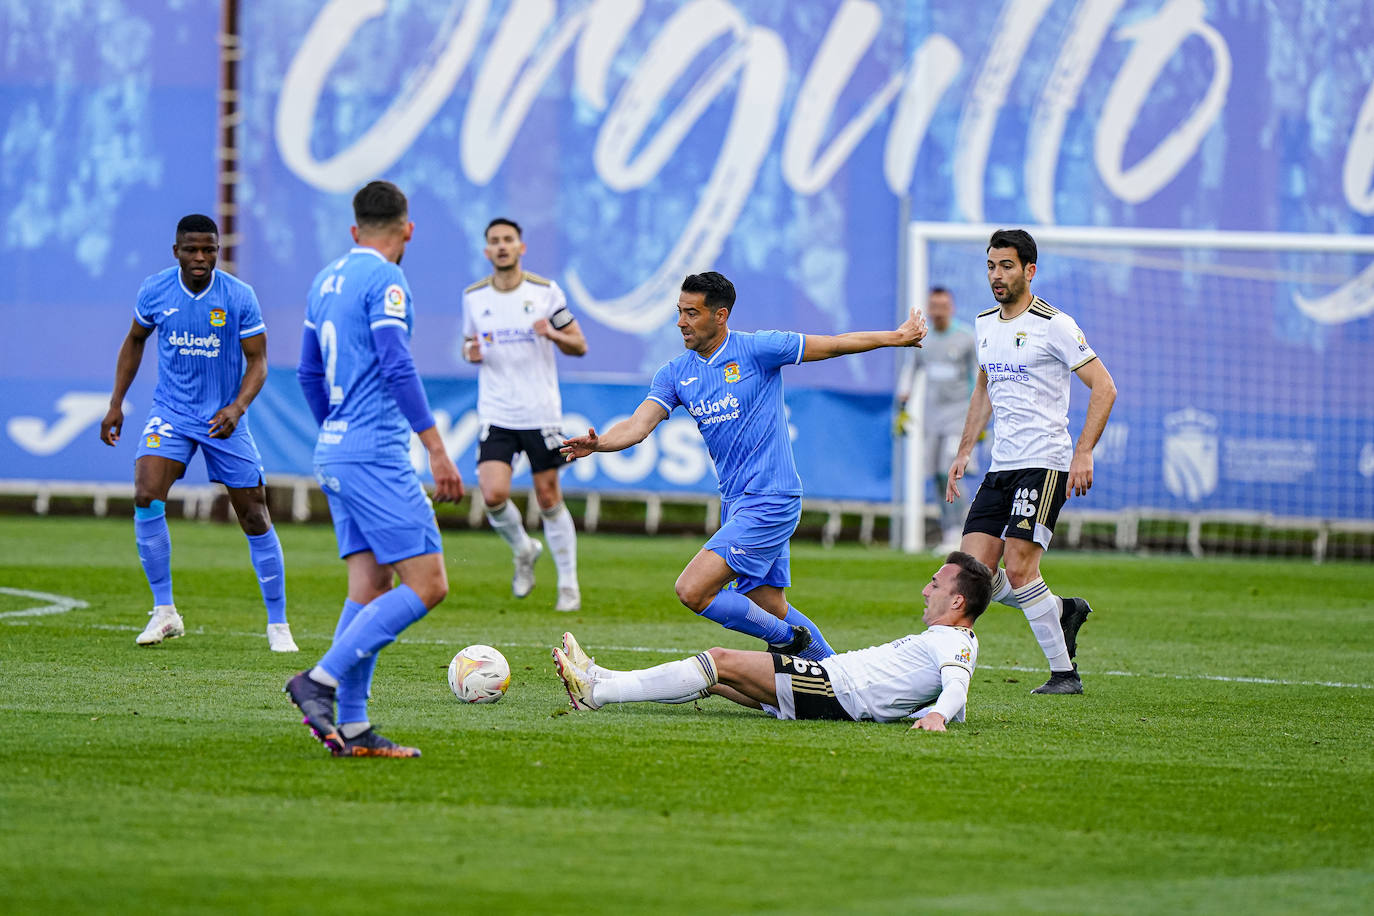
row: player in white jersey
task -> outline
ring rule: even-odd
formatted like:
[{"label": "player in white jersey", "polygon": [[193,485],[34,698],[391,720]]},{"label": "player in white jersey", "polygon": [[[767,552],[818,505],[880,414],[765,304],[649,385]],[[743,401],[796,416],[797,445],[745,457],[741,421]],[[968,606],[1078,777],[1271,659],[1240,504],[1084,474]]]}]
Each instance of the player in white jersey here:
[{"label": "player in white jersey", "polygon": [[[980,368],[955,459],[950,466],[946,500],[955,500],[974,445],[991,416],[995,434],[990,470],[979,487],[965,524],[961,548],[996,570],[1000,559],[1006,567],[995,574],[992,599],[1022,609],[1050,665],[1051,679],[1031,692],[1041,694],[1079,694],[1084,690],[1075,664],[1077,632],[1092,609],[1082,598],[1057,598],[1041,577],[1040,558],[1049,545],[1060,509],[1071,494],[1083,497],[1093,484],[1093,450],[1104,428],[1116,396],[1115,383],[1073,319],[1032,294],[1029,286],[1036,273],[1037,246],[1025,230],[1000,230],[992,234],[987,251],[987,276],[998,307],[979,314],[976,325]],[[1084,426],[1075,445],[1067,430],[1070,377],[1076,374],[1091,390]]]},{"label": "player in white jersey", "polygon": [[[952,295],[946,287],[936,286],[930,290],[926,311],[931,330],[920,349],[913,350],[899,380],[896,394],[899,410],[896,427],[898,435],[905,435],[908,418],[907,408],[918,372],[924,373],[926,383],[922,409],[922,429],[925,472],[935,479],[937,493],[943,494],[947,486],[946,471],[954,459],[978,365],[976,341],[972,327],[954,319],[955,306]],[[968,507],[967,499],[944,504],[941,518],[942,540],[935,553],[944,555],[958,546]]]},{"label": "player in white jersey", "polygon": [[514,457],[523,451],[529,462],[546,537],[559,575],[555,611],[577,611],[581,605],[576,559],[576,534],[572,517],[563,502],[559,481],[562,438],[562,412],[554,350],[575,357],[588,352],[585,338],[557,283],[522,270],[521,259],[526,250],[518,223],[498,217],[487,224],[485,252],[494,273],[468,287],[463,294],[463,358],[480,365],[478,411],[482,423],[477,472],[489,522],[513,550],[515,569],[511,588],[516,597],[526,597],[534,587],[534,565],[543,547],[526,533],[520,513],[509,501]]},{"label": "player in white jersey", "polygon": [[968,554],[953,551],[923,589],[925,631],[870,648],[838,654],[819,661],[770,652],[713,648],[696,656],[647,669],[620,671],[600,666],[583,651],[572,634],[564,634],[562,648],[553,649],[554,664],[576,710],[595,710],[607,704],[642,701],[683,704],[712,693],[783,719],[824,719],[889,722],[913,717],[915,730],[943,731],[950,720],[964,721],[970,680],[977,661],[978,642],[972,628],[990,600],[991,570]]}]

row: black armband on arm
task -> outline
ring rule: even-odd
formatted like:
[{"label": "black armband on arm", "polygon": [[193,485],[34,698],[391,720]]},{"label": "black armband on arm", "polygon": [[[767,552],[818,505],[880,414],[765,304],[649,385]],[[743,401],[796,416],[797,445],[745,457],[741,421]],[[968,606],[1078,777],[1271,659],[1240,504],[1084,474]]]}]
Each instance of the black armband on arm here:
[{"label": "black armband on arm", "polygon": [[571,324],[576,319],[565,305],[553,313],[549,320],[551,326],[555,329],[560,330]]}]

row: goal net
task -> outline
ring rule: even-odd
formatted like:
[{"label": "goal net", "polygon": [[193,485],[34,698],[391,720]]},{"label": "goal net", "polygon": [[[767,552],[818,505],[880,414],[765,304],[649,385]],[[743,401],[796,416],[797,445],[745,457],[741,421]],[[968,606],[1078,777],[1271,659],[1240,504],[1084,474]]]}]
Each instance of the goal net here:
[{"label": "goal net", "polygon": [[[1096,451],[1094,488],[1086,498],[1069,500],[1055,536],[1078,544],[1226,552],[1313,552],[1324,555],[1366,550],[1374,530],[1374,374],[1369,368],[1374,328],[1374,238],[1333,235],[1033,227],[1040,254],[1032,291],[1073,317],[1116,381],[1119,397]],[[946,286],[954,295],[957,319],[972,326],[976,313],[994,305],[985,277],[985,246],[994,226],[914,223],[909,226],[907,302],[922,308],[931,285]],[[924,548],[932,534],[925,524],[939,515],[922,448],[904,450],[902,544],[908,551]],[[1069,417],[1070,434],[1076,439],[1084,418],[1089,390],[1074,380]]]}]

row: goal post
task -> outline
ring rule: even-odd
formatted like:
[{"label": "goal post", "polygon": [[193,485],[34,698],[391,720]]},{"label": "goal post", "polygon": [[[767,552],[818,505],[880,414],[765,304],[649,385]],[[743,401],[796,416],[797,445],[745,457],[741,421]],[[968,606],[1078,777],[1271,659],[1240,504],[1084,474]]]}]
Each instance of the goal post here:
[{"label": "goal post", "polygon": [[[1112,417],[1095,452],[1095,486],[1087,497],[1068,500],[1060,530],[1096,520],[1117,527],[1117,546],[1135,546],[1134,536],[1120,529],[1144,519],[1174,520],[1188,526],[1188,546],[1196,552],[1199,519],[1277,526],[1325,526],[1374,531],[1374,374],[1363,370],[1374,335],[1374,237],[1340,234],[1031,226],[1039,251],[1032,291],[1073,317],[1116,381],[1119,393]],[[972,327],[975,315],[993,304],[984,270],[986,242],[998,225],[915,222],[908,224],[904,314],[909,306],[922,308],[933,284],[950,289],[958,319]],[[904,438],[902,468],[893,481],[902,503],[901,546],[910,553],[927,547],[926,519],[939,511],[922,450],[923,402],[910,399],[911,434]],[[1073,381],[1069,420],[1070,436],[1078,436],[1087,402],[1087,387]],[[982,474],[965,480],[975,490]]]}]

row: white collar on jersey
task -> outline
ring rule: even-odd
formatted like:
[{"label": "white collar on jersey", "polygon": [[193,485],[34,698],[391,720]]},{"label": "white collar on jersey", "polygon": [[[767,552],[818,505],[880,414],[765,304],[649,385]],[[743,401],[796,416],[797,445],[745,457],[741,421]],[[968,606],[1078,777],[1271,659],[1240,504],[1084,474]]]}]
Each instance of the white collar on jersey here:
[{"label": "white collar on jersey", "polygon": [[721,344],[712,354],[710,358],[702,358],[700,354],[696,354],[698,360],[708,365],[714,362],[715,358],[724,352],[728,344],[731,331],[727,329],[726,337]]},{"label": "white collar on jersey", "polygon": [[218,273],[218,269],[212,269],[210,282],[199,294],[193,294],[185,284],[179,269],[177,273],[179,285],[185,294],[190,298],[197,301],[205,297],[213,287]]},{"label": "white collar on jersey", "polygon": [[362,246],[356,246],[350,249],[350,254],[357,253],[365,253],[370,254],[384,261],[386,260],[385,256],[375,249],[370,247]]}]

